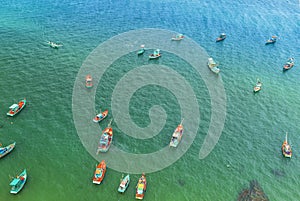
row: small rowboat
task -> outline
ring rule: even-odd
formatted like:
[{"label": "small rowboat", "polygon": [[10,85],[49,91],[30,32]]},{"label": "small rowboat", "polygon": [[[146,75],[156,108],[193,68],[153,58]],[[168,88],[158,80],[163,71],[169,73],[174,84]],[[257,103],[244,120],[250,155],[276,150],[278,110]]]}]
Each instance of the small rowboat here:
[{"label": "small rowboat", "polygon": [[102,180],[103,181],[106,171],[106,164],[104,160],[102,160],[96,167],[96,169],[94,173],[93,182],[95,184],[101,184]]},{"label": "small rowboat", "polygon": [[291,69],[294,65],[294,58],[289,58],[285,64],[284,63],[283,70],[287,70]]},{"label": "small rowboat", "polygon": [[113,130],[111,126],[111,121],[108,125],[108,127],[103,130],[102,133],[102,134],[99,141],[98,148],[96,153],[98,154],[100,152],[107,152],[110,147],[111,143],[113,139]]},{"label": "small rowboat", "polygon": [[118,192],[123,193],[124,193],[129,185],[130,181],[130,177],[129,174],[127,175],[123,178],[122,179],[118,189]]},{"label": "small rowboat", "polygon": [[149,55],[149,59],[156,59],[160,57],[161,56],[160,51],[161,50],[157,49],[153,52],[154,53]]},{"label": "small rowboat", "polygon": [[216,42],[218,42],[222,41],[226,39],[226,34],[225,33],[221,33],[217,39],[216,37]]},{"label": "small rowboat", "polygon": [[261,90],[262,82],[258,79],[257,78],[257,82],[253,89],[254,93],[255,93]]},{"label": "small rowboat", "polygon": [[274,44],[277,40],[277,36],[272,36],[271,38],[266,41],[265,45],[272,44]]},{"label": "small rowboat", "polygon": [[20,101],[19,102],[18,104],[14,104],[9,107],[10,110],[9,111],[7,114],[9,116],[15,116],[17,114],[25,107],[26,103],[26,99],[24,99]]},{"label": "small rowboat", "polygon": [[145,192],[146,190],[147,184],[145,174],[143,173],[137,184],[136,189],[136,199],[142,200],[144,197]]},{"label": "small rowboat", "polygon": [[5,147],[0,147],[0,158],[1,158],[7,155],[8,154],[15,148],[16,142],[13,143]]},{"label": "small rowboat", "polygon": [[64,46],[62,44],[58,44],[51,41],[46,42],[50,45],[50,47],[57,49],[59,49],[57,48]]},{"label": "small rowboat", "polygon": [[145,51],[145,45],[141,45],[140,49],[138,50],[137,55],[142,55]]},{"label": "small rowboat", "polygon": [[178,125],[173,133],[170,143],[170,145],[168,146],[173,147],[177,147],[178,145],[181,140],[183,133],[184,129],[182,123],[183,123],[183,119],[179,125]]},{"label": "small rowboat", "polygon": [[207,64],[210,70],[215,73],[217,74],[221,71],[220,70],[217,66],[219,65],[212,59],[214,58],[208,58],[208,63]]},{"label": "small rowboat", "polygon": [[108,114],[108,110],[106,110],[103,112],[100,111],[100,113],[96,115],[93,119],[94,122],[97,123],[101,121],[106,118]]},{"label": "small rowboat", "polygon": [[91,88],[93,85],[92,79],[91,75],[87,75],[86,78],[86,84],[85,84],[87,88]]},{"label": "small rowboat", "polygon": [[182,34],[177,34],[177,35],[171,38],[171,40],[175,41],[179,41],[183,39],[184,37],[184,35]]},{"label": "small rowboat", "polygon": [[286,137],[283,143],[281,148],[282,150],[283,156],[289,158],[293,157],[292,156],[292,151],[291,147],[288,143],[287,137],[287,133],[286,132]]},{"label": "small rowboat", "polygon": [[24,171],[11,181],[10,185],[11,187],[10,193],[15,194],[16,194],[20,191],[21,191],[25,184],[27,179],[27,175],[26,168]]}]

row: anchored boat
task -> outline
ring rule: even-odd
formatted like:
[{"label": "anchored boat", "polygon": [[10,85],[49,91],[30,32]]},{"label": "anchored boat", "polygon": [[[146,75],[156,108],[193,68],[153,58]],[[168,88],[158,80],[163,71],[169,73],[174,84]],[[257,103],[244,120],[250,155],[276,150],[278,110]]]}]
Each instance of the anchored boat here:
[{"label": "anchored boat", "polygon": [[217,66],[219,65],[212,59],[214,58],[208,58],[208,63],[207,64],[210,70],[215,73],[217,74],[221,71],[220,70]]},{"label": "anchored boat", "polygon": [[130,181],[130,177],[129,174],[127,175],[123,178],[122,179],[118,189],[118,192],[123,193],[124,193],[129,185]]},{"label": "anchored boat", "polygon": [[9,116],[15,116],[17,114],[25,107],[26,103],[26,99],[24,99],[20,101],[19,102],[18,104],[14,104],[9,107],[10,110],[9,111],[7,114]]},{"label": "anchored boat", "polygon": [[108,125],[108,127],[103,130],[102,133],[102,134],[99,141],[97,152],[97,154],[100,152],[107,152],[110,147],[111,143],[113,139],[113,130],[111,126],[111,125],[112,120]]},{"label": "anchored boat", "polygon": [[149,59],[156,59],[160,57],[161,56],[160,51],[159,49],[156,49],[153,53],[149,55]]},{"label": "anchored boat", "polygon": [[287,70],[291,69],[294,65],[294,58],[289,58],[286,62],[283,67],[283,70]]},{"label": "anchored boat", "polygon": [[262,84],[262,83],[258,78],[256,84],[253,89],[253,90],[255,93],[261,90]]},{"label": "anchored boat", "polygon": [[140,49],[138,50],[137,55],[142,55],[145,51],[145,45],[141,45]]},{"label": "anchored boat", "polygon": [[50,45],[50,47],[57,49],[59,49],[57,48],[64,46],[62,44],[58,44],[51,41],[46,42]]},{"label": "anchored boat", "polygon": [[24,171],[11,181],[10,185],[11,187],[10,193],[15,194],[16,194],[21,191],[25,184],[27,179],[27,173],[25,168]]},{"label": "anchored boat", "polygon": [[284,157],[291,158],[292,156],[292,151],[291,147],[288,142],[287,138],[287,134],[286,132],[286,136],[281,148],[282,150],[282,154],[283,152]]},{"label": "anchored boat", "polygon": [[5,147],[0,147],[0,158],[1,158],[7,155],[8,154],[15,148],[16,142],[13,143]]},{"label": "anchored boat", "polygon": [[216,37],[216,42],[218,42],[222,41],[226,39],[226,34],[225,33],[221,33],[217,39]]},{"label": "anchored boat", "polygon": [[273,36],[267,40],[265,44],[266,45],[270,44],[274,44],[277,40],[277,36]]},{"label": "anchored boat", "polygon": [[86,78],[86,83],[85,84],[87,88],[91,88],[93,86],[92,77],[91,75],[87,75]]},{"label": "anchored boat", "polygon": [[102,160],[96,167],[96,169],[94,173],[93,182],[95,184],[101,184],[102,180],[103,181],[106,171],[106,164],[104,160]]},{"label": "anchored boat", "polygon": [[100,111],[100,113],[96,115],[93,119],[94,122],[97,123],[101,121],[106,118],[108,114],[108,110],[106,110],[103,112]]},{"label": "anchored boat", "polygon": [[136,187],[136,199],[142,200],[144,197],[144,196],[146,189],[147,185],[145,173],[144,175],[144,172],[138,182],[137,186]]},{"label": "anchored boat", "polygon": [[182,34],[177,34],[177,35],[171,38],[171,40],[175,41],[179,41],[183,39],[184,37],[184,35]]},{"label": "anchored boat", "polygon": [[182,123],[183,123],[183,119],[179,125],[178,125],[173,133],[170,143],[170,145],[168,146],[173,147],[177,147],[178,145],[181,140],[183,133],[184,129]]}]

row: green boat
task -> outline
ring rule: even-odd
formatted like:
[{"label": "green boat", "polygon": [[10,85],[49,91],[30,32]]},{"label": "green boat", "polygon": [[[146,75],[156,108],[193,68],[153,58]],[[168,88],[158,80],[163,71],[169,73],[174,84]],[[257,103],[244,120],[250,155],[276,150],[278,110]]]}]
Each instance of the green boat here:
[{"label": "green boat", "polygon": [[137,55],[142,55],[145,51],[145,45],[141,45],[140,49],[138,50]]},{"label": "green boat", "polygon": [[23,171],[23,172],[11,181],[10,186],[11,186],[11,190],[10,193],[12,194],[16,194],[21,191],[25,184],[27,179],[27,173],[25,168]]}]

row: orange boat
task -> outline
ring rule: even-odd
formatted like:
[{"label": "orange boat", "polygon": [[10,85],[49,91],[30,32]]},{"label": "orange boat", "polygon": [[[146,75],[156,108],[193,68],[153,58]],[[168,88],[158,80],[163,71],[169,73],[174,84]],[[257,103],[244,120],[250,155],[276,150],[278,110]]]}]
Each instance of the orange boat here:
[{"label": "orange boat", "polygon": [[92,79],[91,75],[87,75],[86,78],[86,86],[87,88],[91,88],[93,86]]},{"label": "orange boat", "polygon": [[97,123],[101,121],[105,118],[106,118],[108,114],[108,110],[106,110],[103,112],[100,111],[100,113],[96,115],[93,119],[94,122]]},{"label": "orange boat", "polygon": [[285,157],[290,158],[292,157],[292,151],[291,147],[288,143],[287,137],[287,133],[286,132],[286,136],[285,140],[282,145],[282,152]]},{"label": "orange boat", "polygon": [[147,184],[145,175],[144,172],[138,182],[136,189],[136,199],[142,200],[144,198],[144,194],[146,190]]},{"label": "orange boat", "polygon": [[106,171],[106,164],[104,160],[102,160],[97,166],[94,174],[93,181],[94,184],[101,184],[101,183],[104,178]]}]

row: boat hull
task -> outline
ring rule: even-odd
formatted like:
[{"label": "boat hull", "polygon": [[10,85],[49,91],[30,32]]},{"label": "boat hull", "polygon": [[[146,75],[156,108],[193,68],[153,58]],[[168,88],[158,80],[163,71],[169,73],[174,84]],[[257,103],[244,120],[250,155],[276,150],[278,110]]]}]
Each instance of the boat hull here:
[{"label": "boat hull", "polygon": [[26,169],[16,178],[23,178],[23,180],[20,180],[18,184],[11,187],[13,188],[10,190],[11,195],[12,194],[18,194],[23,188],[27,180],[27,174]]},{"label": "boat hull", "polygon": [[147,185],[146,178],[144,174],[143,174],[141,178],[139,179],[136,189],[136,199],[142,200],[144,197],[146,191]]},{"label": "boat hull", "polygon": [[104,160],[102,160],[97,166],[95,171],[94,174],[93,180],[93,184],[97,184],[97,185],[101,184],[105,176],[106,170],[106,164]]},{"label": "boat hull", "polygon": [[2,158],[8,154],[15,148],[16,142],[13,143],[5,147],[3,147],[3,149],[7,149],[2,153],[0,153],[0,158]]},{"label": "boat hull", "polygon": [[100,119],[98,116],[99,114],[97,115],[93,118],[93,122],[97,123],[101,121],[106,118],[108,114],[108,110],[105,110],[105,111],[101,113],[102,115],[102,116]]}]

